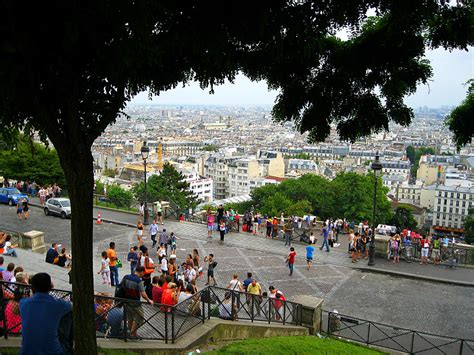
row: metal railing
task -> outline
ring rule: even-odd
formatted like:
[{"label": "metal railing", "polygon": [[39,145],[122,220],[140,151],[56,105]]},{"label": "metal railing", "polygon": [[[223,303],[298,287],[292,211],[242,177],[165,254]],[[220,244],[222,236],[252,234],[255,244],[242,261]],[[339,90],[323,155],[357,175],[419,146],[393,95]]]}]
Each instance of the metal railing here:
[{"label": "metal railing", "polygon": [[457,354],[461,355],[474,354],[474,340],[463,339],[440,335],[398,327],[362,319],[333,312],[322,310],[321,319],[321,332],[330,336],[342,338],[365,344],[394,350],[411,354]]},{"label": "metal railing", "polygon": [[[463,266],[465,267],[474,265],[474,248],[451,243],[450,242],[448,247],[442,246],[439,249],[439,260],[442,264],[450,267]],[[417,244],[411,244],[410,246],[402,245],[401,252],[401,256],[408,262],[421,260],[421,245]],[[432,262],[434,258],[434,253],[432,248],[430,248],[428,256]]]},{"label": "metal railing", "polygon": [[[270,298],[217,287],[209,286],[174,306],[160,304],[150,305],[144,302],[112,297],[101,294],[97,294],[94,299],[96,338],[119,338],[125,341],[137,338],[151,340],[160,340],[173,343],[179,338],[198,325],[213,317],[231,320],[243,320],[273,323],[302,325],[302,305],[287,301],[279,301]],[[30,285],[0,281],[1,290],[0,301],[0,327],[4,337],[21,335],[21,319],[16,302],[19,298],[30,297],[32,293]],[[54,289],[49,294],[55,298],[73,302],[73,292]]]}]

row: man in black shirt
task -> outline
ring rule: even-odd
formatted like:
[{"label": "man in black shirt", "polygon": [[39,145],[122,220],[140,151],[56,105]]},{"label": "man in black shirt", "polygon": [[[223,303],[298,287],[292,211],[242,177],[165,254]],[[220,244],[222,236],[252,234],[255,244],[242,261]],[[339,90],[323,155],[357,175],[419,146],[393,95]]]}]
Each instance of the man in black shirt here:
[{"label": "man in black shirt", "polygon": [[58,243],[53,243],[51,248],[47,251],[45,261],[48,263],[53,264],[57,264],[59,261],[59,256],[58,249],[61,245],[56,244]]},{"label": "man in black shirt", "polygon": [[224,215],[224,208],[222,204],[220,205],[219,206],[217,210],[217,221],[218,225],[219,225]]}]

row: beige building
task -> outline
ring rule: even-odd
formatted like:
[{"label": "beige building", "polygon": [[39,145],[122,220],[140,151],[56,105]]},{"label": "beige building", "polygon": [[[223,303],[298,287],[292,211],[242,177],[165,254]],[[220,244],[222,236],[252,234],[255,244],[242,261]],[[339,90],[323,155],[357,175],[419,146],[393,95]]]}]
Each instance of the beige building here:
[{"label": "beige building", "polygon": [[[441,183],[444,178],[444,174],[446,167],[442,165],[425,162],[421,162],[421,158],[419,167],[417,171],[417,180],[424,181],[425,185],[429,185],[436,184],[437,182]],[[438,178],[438,171],[440,172],[439,179]]]}]

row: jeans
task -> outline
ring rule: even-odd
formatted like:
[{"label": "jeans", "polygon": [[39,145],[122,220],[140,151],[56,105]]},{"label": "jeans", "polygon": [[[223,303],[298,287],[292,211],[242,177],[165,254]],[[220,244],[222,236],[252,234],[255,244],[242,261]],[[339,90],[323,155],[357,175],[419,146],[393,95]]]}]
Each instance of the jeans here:
[{"label": "jeans", "polygon": [[118,286],[119,284],[119,279],[118,268],[115,266],[110,266],[110,272],[111,282],[111,286]]},{"label": "jeans", "polygon": [[323,249],[324,247],[325,245],[326,247],[327,252],[329,252],[329,249],[328,238],[324,237],[323,239],[323,243],[320,249]]},{"label": "jeans", "polygon": [[4,252],[4,255],[15,257],[17,257],[17,254],[15,249],[8,249],[8,250]]},{"label": "jeans", "polygon": [[156,234],[153,235],[152,233],[151,237],[152,243],[153,241],[152,248],[155,247],[156,243],[157,243],[156,238]]},{"label": "jeans", "polygon": [[291,242],[292,236],[290,232],[286,232],[288,233],[285,233],[285,245],[287,245],[291,246]]},{"label": "jeans", "polygon": [[[131,271],[131,275],[133,275],[135,271],[137,265],[130,265]],[[161,263],[161,260],[160,261]]]}]

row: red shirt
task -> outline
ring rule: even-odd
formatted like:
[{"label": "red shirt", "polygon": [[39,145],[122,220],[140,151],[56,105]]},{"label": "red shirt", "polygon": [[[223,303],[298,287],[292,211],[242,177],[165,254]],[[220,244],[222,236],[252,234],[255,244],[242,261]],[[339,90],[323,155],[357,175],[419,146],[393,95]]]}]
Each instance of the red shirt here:
[{"label": "red shirt", "polygon": [[294,251],[290,252],[289,257],[289,261],[288,261],[290,264],[294,264],[295,260],[296,253],[297,252]]},{"label": "red shirt", "polygon": [[163,291],[161,302],[163,304],[172,306],[174,303],[173,296],[172,298],[173,289],[167,289]]},{"label": "red shirt", "polygon": [[154,303],[162,304],[161,303],[163,291],[163,287],[155,286],[153,286],[152,291],[152,298]]}]

